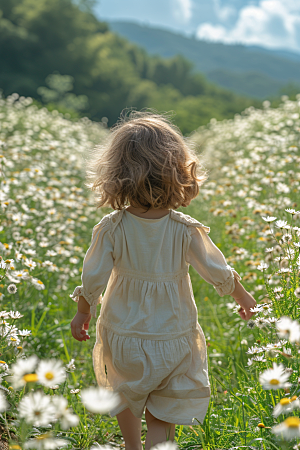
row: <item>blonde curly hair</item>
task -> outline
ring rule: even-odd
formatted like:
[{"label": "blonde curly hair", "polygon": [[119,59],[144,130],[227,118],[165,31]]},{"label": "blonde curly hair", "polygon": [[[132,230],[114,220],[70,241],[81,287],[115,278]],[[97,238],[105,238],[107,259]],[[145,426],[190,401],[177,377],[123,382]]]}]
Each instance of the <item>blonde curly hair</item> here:
[{"label": "blonde curly hair", "polygon": [[123,115],[111,130],[105,144],[94,147],[86,161],[86,181],[85,185],[95,193],[96,207],[110,206],[115,210],[121,210],[127,205],[148,209],[152,208],[175,209],[181,206],[188,206],[193,198],[198,195],[200,186],[208,178],[207,173],[202,167],[196,154],[180,131],[167,116],[152,112],[144,112],[132,111]]}]

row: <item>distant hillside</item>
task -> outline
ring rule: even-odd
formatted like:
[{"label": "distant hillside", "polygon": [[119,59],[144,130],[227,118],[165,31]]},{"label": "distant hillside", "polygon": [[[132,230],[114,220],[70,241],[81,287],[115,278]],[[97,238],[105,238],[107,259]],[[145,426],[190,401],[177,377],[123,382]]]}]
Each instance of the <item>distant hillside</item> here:
[{"label": "distant hillside", "polygon": [[277,95],[280,89],[290,83],[299,86],[300,92],[300,54],[289,52],[269,50],[255,46],[231,45],[202,41],[162,29],[145,26],[129,22],[108,22],[111,29],[131,41],[143,47],[151,54],[155,54],[165,57],[170,57],[180,54],[194,63],[196,69],[205,74],[207,78],[221,86],[240,94],[262,99]]}]

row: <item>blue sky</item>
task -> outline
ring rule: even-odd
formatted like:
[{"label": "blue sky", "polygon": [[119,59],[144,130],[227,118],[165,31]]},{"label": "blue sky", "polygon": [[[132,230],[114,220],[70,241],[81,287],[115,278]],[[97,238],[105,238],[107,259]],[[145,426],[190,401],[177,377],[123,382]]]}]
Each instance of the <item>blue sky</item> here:
[{"label": "blue sky", "polygon": [[98,17],[107,20],[128,20],[155,26],[163,27],[186,34],[194,34],[200,39],[223,42],[228,44],[241,43],[248,45],[260,45],[267,48],[288,49],[292,51],[300,52],[300,0],[98,0],[94,11]]}]

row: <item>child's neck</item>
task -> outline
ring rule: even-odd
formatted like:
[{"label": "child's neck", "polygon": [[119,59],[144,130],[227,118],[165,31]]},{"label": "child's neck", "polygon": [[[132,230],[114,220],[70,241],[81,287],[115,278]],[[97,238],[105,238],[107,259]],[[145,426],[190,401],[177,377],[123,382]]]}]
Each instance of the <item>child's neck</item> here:
[{"label": "child's neck", "polygon": [[144,218],[153,219],[157,219],[161,218],[165,216],[169,213],[169,209],[158,209],[150,208],[146,213],[146,209],[145,209],[138,207],[134,207],[130,205],[130,206],[126,208],[129,212],[139,217]]}]

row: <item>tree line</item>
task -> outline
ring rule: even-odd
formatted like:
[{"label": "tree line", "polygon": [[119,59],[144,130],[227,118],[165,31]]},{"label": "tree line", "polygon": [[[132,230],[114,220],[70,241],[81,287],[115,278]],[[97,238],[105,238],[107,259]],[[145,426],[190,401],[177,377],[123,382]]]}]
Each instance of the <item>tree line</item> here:
[{"label": "tree line", "polygon": [[77,110],[93,120],[100,121],[103,117],[107,117],[109,126],[116,122],[123,108],[133,107],[139,109],[147,107],[161,111],[175,111],[174,121],[185,134],[208,122],[213,117],[219,120],[232,117],[250,105],[261,106],[259,101],[236,95],[207,81],[205,77],[193,69],[193,64],[180,55],[167,59],[157,56],[150,56],[142,49],[109,30],[109,26],[94,16],[88,0],[8,0],[0,0],[0,88],[5,96],[15,92],[25,96],[30,96],[45,104],[60,104],[61,109]]}]

